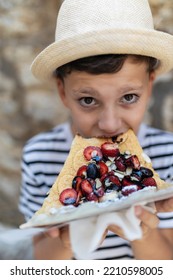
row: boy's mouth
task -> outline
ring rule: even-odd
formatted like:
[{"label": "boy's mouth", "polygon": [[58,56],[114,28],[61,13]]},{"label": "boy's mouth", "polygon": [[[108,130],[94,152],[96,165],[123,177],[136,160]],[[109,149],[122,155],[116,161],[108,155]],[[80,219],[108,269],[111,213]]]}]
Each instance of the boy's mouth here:
[{"label": "boy's mouth", "polygon": [[127,132],[129,128],[124,128],[126,129],[123,129],[120,131],[113,133],[109,133],[111,134],[107,133],[101,134],[102,133],[96,134],[91,135],[93,136],[89,135],[91,136],[82,135],[79,133],[76,134],[80,135],[85,138],[111,138],[116,140],[116,138],[122,134],[126,133]]},{"label": "boy's mouth", "polygon": [[124,130],[123,130],[117,133],[111,134],[103,134],[103,135],[96,137],[99,138],[115,138],[115,139],[120,135],[126,132],[127,132],[128,129]]},{"label": "boy's mouth", "polygon": [[121,133],[117,134],[106,134],[101,136],[101,138],[115,138],[121,134]]}]

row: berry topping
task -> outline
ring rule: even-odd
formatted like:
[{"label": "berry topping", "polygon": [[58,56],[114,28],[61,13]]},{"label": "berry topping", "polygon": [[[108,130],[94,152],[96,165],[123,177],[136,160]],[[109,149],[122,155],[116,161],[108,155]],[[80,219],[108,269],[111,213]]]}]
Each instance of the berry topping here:
[{"label": "berry topping", "polygon": [[105,157],[116,157],[118,156],[120,152],[119,153],[118,145],[117,143],[105,142],[105,143],[101,145],[101,149],[102,153]]},{"label": "berry topping", "polygon": [[89,194],[94,191],[93,190],[92,184],[89,180],[85,179],[81,182],[81,189],[83,194]]},{"label": "berry topping", "polygon": [[154,178],[150,177],[146,178],[144,178],[141,183],[143,184],[141,185],[148,186],[157,186],[157,184]]},{"label": "berry topping", "polygon": [[61,193],[59,198],[60,202],[64,205],[72,205],[77,206],[82,203],[90,201],[99,202],[107,200],[113,200],[119,198],[123,196],[127,196],[132,193],[140,190],[146,187],[153,186],[157,187],[157,183],[153,177],[153,171],[148,168],[140,166],[139,158],[135,155],[132,155],[127,151],[121,154],[117,143],[105,142],[100,147],[94,146],[89,146],[85,148],[83,153],[85,158],[87,161],[85,165],[83,165],[77,170],[76,175],[73,179],[71,187],[66,189]]},{"label": "berry topping", "polygon": [[93,189],[96,187],[97,183],[97,179],[95,180],[91,178],[86,179],[89,181]]},{"label": "berry topping", "polygon": [[71,188],[66,188],[66,189],[62,191],[59,197],[60,202],[64,205],[72,205],[76,203],[77,197],[77,193],[75,189]]},{"label": "berry topping", "polygon": [[103,185],[105,189],[105,191],[109,191],[115,189],[113,190],[119,191],[121,188],[121,183],[118,177],[114,175],[110,174],[112,175],[109,175],[103,179]]},{"label": "berry topping", "polygon": [[94,163],[89,163],[87,167],[86,174],[87,174],[87,178],[97,179],[95,178],[99,177],[99,171],[97,165]]},{"label": "berry topping", "polygon": [[139,186],[133,185],[129,185],[131,186],[126,186],[122,188],[122,192],[121,190],[123,196],[128,196],[130,194],[139,190],[138,187]]},{"label": "berry topping", "polygon": [[80,189],[81,184],[82,180],[82,177],[78,176],[75,176],[72,182],[72,188],[73,188],[78,192]]},{"label": "berry topping", "polygon": [[78,170],[77,172],[77,176],[79,176],[83,178],[87,177],[86,176],[87,165],[82,165]]},{"label": "berry topping", "polygon": [[97,190],[95,187],[94,192],[95,193],[97,197],[102,197],[104,194],[104,188],[103,187],[99,187]]},{"label": "berry topping", "polygon": [[122,180],[122,186],[128,186],[133,185],[133,181],[132,183],[130,176],[125,176]]},{"label": "berry topping", "polygon": [[100,177],[104,176],[103,175],[108,173],[108,166],[103,162],[101,161],[97,163],[97,164],[99,171]]},{"label": "berry topping", "polygon": [[126,168],[125,161],[125,159],[122,155],[120,156],[115,160],[115,164],[118,170],[124,172],[125,172]]},{"label": "berry topping", "polygon": [[86,160],[90,161],[92,159],[96,161],[98,161],[102,159],[102,153],[100,148],[95,146],[89,146],[85,148],[84,151],[84,156]]},{"label": "berry topping", "polygon": [[125,164],[129,167],[131,167],[135,169],[140,169],[140,163],[138,157],[135,155],[133,155],[129,157],[125,160]]},{"label": "berry topping", "polygon": [[133,170],[131,175],[138,180],[141,180],[143,178],[143,174],[141,170]]},{"label": "berry topping", "polygon": [[83,196],[81,188],[77,193],[77,197],[76,201],[75,206],[77,206],[81,203]]},{"label": "berry topping", "polygon": [[142,172],[142,176],[143,178],[148,177],[152,177],[153,175],[153,173],[151,169],[143,167],[141,167],[140,170]]},{"label": "berry topping", "polygon": [[109,178],[109,180],[111,183],[120,187],[121,185],[121,183],[118,176],[112,175],[110,175]]},{"label": "berry topping", "polygon": [[88,201],[93,201],[98,202],[98,198],[97,195],[93,192],[89,194],[88,194],[86,198],[87,198]]}]

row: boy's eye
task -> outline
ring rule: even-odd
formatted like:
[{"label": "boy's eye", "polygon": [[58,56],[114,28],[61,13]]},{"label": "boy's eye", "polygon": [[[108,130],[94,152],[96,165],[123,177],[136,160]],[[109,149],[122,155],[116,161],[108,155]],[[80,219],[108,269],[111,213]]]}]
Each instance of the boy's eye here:
[{"label": "boy's eye", "polygon": [[81,105],[84,106],[94,105],[95,104],[95,100],[91,97],[85,97],[83,98],[82,98],[79,100]]},{"label": "boy's eye", "polygon": [[130,104],[137,102],[137,101],[139,98],[139,96],[135,94],[127,94],[123,96],[122,101],[123,103]]}]

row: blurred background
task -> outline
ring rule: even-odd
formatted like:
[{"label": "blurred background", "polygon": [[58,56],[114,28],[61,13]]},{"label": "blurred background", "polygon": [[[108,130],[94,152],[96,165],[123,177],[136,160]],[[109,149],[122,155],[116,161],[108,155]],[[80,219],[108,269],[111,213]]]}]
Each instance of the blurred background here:
[{"label": "blurred background", "polygon": [[[45,131],[66,120],[68,115],[58,98],[57,93],[47,85],[39,82],[32,75],[30,71],[30,64],[38,53],[48,45],[54,41],[54,34],[58,9],[63,1],[57,0],[0,0],[0,101],[0,229],[7,227],[17,227],[23,222],[23,218],[18,209],[18,202],[21,178],[20,163],[23,146],[27,139],[40,132]],[[155,85],[151,104],[146,115],[145,122],[159,128],[165,129],[173,132],[173,71],[157,79]],[[173,0],[149,0],[153,14],[156,29],[158,29],[173,34]]]}]

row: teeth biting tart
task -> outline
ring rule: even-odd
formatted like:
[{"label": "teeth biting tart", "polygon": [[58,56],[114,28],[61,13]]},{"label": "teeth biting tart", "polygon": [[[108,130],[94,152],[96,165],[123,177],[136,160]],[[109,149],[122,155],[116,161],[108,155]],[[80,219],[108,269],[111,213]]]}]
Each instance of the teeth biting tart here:
[{"label": "teeth biting tart", "polygon": [[76,135],[72,143],[70,152],[61,171],[53,185],[49,193],[42,206],[27,223],[21,226],[21,228],[36,226],[41,226],[55,224],[60,224],[66,222],[107,212],[120,210],[129,207],[134,203],[141,201],[153,201],[167,198],[173,191],[169,184],[162,180],[152,167],[151,161],[148,156],[144,153],[133,131],[130,128],[126,133],[122,134],[117,137],[112,139],[102,138],[86,138]]}]

